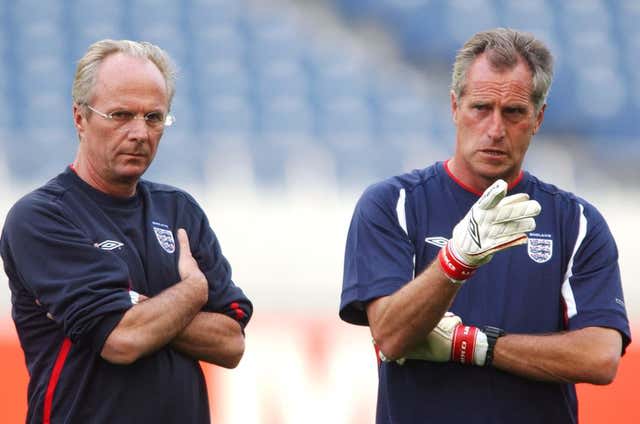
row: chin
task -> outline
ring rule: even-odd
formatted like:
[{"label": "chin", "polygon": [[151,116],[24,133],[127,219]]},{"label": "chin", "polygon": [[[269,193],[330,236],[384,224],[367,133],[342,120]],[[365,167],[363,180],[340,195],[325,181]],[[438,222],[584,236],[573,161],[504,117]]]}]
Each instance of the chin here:
[{"label": "chin", "polygon": [[137,165],[126,165],[120,168],[116,173],[122,181],[136,181],[146,172],[147,166]]},{"label": "chin", "polygon": [[479,175],[488,180],[492,180],[503,179],[508,180],[509,178],[517,173],[517,170],[512,166],[508,164],[484,164],[484,163],[476,167],[476,171]]}]

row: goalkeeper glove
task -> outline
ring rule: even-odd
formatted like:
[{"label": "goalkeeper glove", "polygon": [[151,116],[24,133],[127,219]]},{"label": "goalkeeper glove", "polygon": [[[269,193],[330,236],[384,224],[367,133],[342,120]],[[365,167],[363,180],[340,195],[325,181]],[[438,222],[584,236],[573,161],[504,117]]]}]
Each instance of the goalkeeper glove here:
[{"label": "goalkeeper glove", "polygon": [[[400,366],[408,359],[413,359],[437,362],[457,362],[463,364],[473,364],[479,366],[484,366],[486,362],[488,343],[486,334],[477,327],[463,325],[460,317],[447,312],[433,330],[427,335],[426,339],[408,352],[405,357],[395,360]],[[385,361],[385,357],[381,354],[380,358]]]},{"label": "goalkeeper glove", "polygon": [[528,194],[522,193],[505,197],[508,185],[504,180],[498,180],[486,190],[461,221],[454,227],[452,237],[441,250],[438,256],[439,261],[446,275],[454,282],[464,281],[472,275],[478,267],[490,261],[494,253],[513,246],[526,243],[527,238],[526,233],[535,229],[535,222],[533,218],[541,212],[541,205],[536,200],[529,200]]}]

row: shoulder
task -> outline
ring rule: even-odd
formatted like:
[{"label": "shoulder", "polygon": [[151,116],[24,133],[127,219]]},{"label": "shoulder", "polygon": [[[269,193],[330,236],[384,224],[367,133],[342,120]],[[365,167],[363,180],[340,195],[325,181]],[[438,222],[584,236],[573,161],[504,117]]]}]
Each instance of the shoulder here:
[{"label": "shoulder", "polygon": [[49,181],[44,185],[28,193],[19,199],[11,208],[8,214],[5,222],[5,226],[15,221],[26,221],[37,215],[47,211],[50,213],[61,212],[62,199],[70,193],[69,187],[61,178],[56,177]]},{"label": "shoulder", "polygon": [[193,196],[185,190],[171,185],[154,182],[147,180],[141,179],[139,184],[142,189],[148,193],[150,197],[157,201],[174,203],[178,206],[185,206],[196,211],[203,212],[201,207]]},{"label": "shoulder", "polygon": [[554,206],[558,213],[568,213],[582,215],[596,219],[603,219],[602,215],[594,205],[585,199],[572,192],[562,189],[553,184],[545,182],[534,176],[529,173],[529,183],[532,187],[528,190],[532,198],[540,202],[544,211],[545,205]]},{"label": "shoulder", "polygon": [[433,182],[436,175],[435,165],[423,169],[419,169],[403,174],[391,177],[379,182],[373,184],[366,188],[361,197],[359,203],[367,204],[372,203],[381,205],[386,204],[395,207],[401,196],[408,196],[417,191],[417,189]]},{"label": "shoulder", "polygon": [[609,227],[602,213],[590,202],[572,192],[561,189],[554,185],[542,181],[535,177],[530,177],[530,185],[527,190],[531,197],[541,203],[542,211],[540,217],[536,221],[541,229],[546,228],[561,228],[564,234],[569,236],[570,240],[580,240],[586,237],[607,240],[611,238]]}]

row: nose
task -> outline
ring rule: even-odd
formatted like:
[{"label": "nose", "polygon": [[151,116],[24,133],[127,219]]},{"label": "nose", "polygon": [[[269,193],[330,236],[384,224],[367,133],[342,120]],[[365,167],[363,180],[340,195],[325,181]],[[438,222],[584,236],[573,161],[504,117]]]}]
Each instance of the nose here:
[{"label": "nose", "polygon": [[498,141],[505,137],[506,132],[504,123],[504,119],[501,112],[499,108],[496,108],[493,112],[491,116],[491,121],[489,125],[488,131],[488,135],[493,141]]},{"label": "nose", "polygon": [[140,141],[146,141],[149,137],[149,127],[144,119],[133,119],[124,126],[130,139]]}]

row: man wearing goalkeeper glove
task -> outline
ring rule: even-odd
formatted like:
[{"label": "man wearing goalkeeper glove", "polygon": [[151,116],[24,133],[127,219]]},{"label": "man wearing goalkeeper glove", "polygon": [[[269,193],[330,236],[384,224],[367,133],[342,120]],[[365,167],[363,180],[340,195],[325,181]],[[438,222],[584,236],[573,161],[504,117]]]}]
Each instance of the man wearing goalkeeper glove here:
[{"label": "man wearing goalkeeper glove", "polygon": [[521,168],[531,140],[542,124],[552,73],[552,56],[545,45],[528,34],[504,28],[475,34],[457,54],[452,76],[451,111],[457,134],[453,158],[370,186],[363,194],[356,207],[349,230],[346,249],[340,315],[347,322],[370,327],[379,361],[377,423],[541,423],[573,423],[577,421],[576,383],[609,384],[614,378],[621,357],[631,338],[623,297],[616,244],[602,215],[589,202],[540,180]]}]

